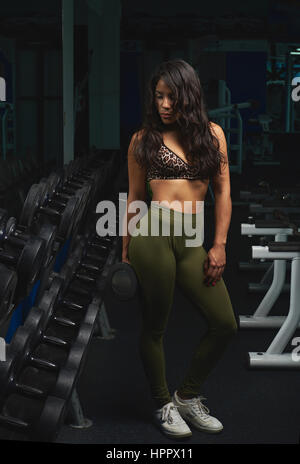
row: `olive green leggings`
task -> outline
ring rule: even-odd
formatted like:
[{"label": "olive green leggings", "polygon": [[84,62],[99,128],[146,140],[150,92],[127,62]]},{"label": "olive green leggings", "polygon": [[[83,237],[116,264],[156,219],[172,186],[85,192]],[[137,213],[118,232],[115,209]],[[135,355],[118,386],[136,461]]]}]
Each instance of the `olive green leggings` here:
[{"label": "olive green leggings", "polygon": [[[153,400],[158,409],[172,400],[166,381],[165,358],[163,344],[163,338],[173,301],[175,282],[186,296],[203,315],[207,321],[208,329],[205,335],[200,339],[182,383],[177,389],[180,395],[190,397],[199,395],[202,384],[221,356],[237,330],[237,326],[229,295],[222,277],[214,286],[207,287],[204,283],[203,264],[207,254],[202,245],[204,236],[204,212],[190,213],[183,213],[151,202],[151,206],[146,214],[137,222],[135,231],[139,231],[140,235],[131,236],[128,249],[128,258],[136,273],[140,287],[142,315],[142,329],[139,341],[139,349],[146,376],[148,380]],[[159,234],[155,236],[151,235],[151,226],[154,222],[159,228]],[[186,232],[184,221],[196,230],[191,237],[190,229]],[[192,238],[196,238],[198,230],[198,239],[193,243],[197,246],[191,246]],[[182,339],[179,343],[183,344],[188,334],[183,334]],[[170,227],[170,233],[163,232],[163,227]],[[183,310],[182,318],[186,317]]]}]

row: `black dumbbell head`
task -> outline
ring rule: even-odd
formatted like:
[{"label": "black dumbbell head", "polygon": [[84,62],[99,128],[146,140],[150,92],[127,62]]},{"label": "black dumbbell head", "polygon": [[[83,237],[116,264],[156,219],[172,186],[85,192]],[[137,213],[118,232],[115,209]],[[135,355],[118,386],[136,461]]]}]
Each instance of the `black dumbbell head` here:
[{"label": "black dumbbell head", "polygon": [[60,221],[58,232],[59,236],[63,237],[65,239],[69,238],[72,232],[74,225],[76,221],[77,215],[79,212],[79,200],[78,198],[74,196],[69,199],[63,212]]},{"label": "black dumbbell head", "polygon": [[6,226],[8,219],[8,215],[7,211],[1,208],[0,211],[0,241],[4,239],[6,234]]},{"label": "black dumbbell head", "polygon": [[33,184],[28,192],[27,196],[24,203],[19,221],[20,225],[27,227],[31,227],[34,217],[41,203],[43,186],[39,184]]},{"label": "black dumbbell head", "polygon": [[22,251],[18,261],[18,265],[17,269],[19,280],[18,289],[21,289],[21,293],[28,294],[31,290],[31,288],[38,276],[42,266],[45,260],[45,256],[46,246],[44,240],[40,238],[36,237],[31,237],[26,243]]},{"label": "black dumbbell head", "polygon": [[132,266],[125,262],[121,262],[113,265],[109,270],[107,278],[107,284],[110,285],[114,295],[122,301],[132,299],[136,295],[137,289],[137,277],[135,272]]},{"label": "black dumbbell head", "polygon": [[42,224],[38,232],[38,237],[43,239],[45,243],[45,248],[46,248],[44,261],[43,265],[46,266],[49,264],[53,256],[53,253],[55,241],[57,233],[57,226],[50,224],[44,223],[46,224]]},{"label": "black dumbbell head", "polygon": [[0,264],[0,322],[4,322],[10,314],[11,310],[11,307],[15,292],[17,284],[18,278],[16,272],[12,270],[7,268],[4,264]]},{"label": "black dumbbell head", "polygon": [[67,410],[67,402],[63,399],[52,396],[48,396],[38,421],[34,425],[34,427],[31,427],[31,432],[30,439],[37,441],[50,442],[55,440],[62,425],[66,416]]},{"label": "black dumbbell head", "polygon": [[63,172],[59,173],[60,172],[52,172],[49,176],[47,180],[47,182],[49,186],[49,193],[50,197],[52,196],[62,183],[63,177]]}]

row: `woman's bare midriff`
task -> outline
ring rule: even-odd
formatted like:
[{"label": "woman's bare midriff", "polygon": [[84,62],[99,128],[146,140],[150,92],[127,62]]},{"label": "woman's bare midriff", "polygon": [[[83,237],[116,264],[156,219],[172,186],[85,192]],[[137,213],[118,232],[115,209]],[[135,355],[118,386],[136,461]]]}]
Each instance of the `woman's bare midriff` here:
[{"label": "woman's bare midriff", "polygon": [[154,179],[149,182],[152,192],[152,201],[157,201],[163,206],[165,206],[175,210],[190,213],[196,213],[201,212],[209,184],[209,180],[204,181],[184,179]]}]

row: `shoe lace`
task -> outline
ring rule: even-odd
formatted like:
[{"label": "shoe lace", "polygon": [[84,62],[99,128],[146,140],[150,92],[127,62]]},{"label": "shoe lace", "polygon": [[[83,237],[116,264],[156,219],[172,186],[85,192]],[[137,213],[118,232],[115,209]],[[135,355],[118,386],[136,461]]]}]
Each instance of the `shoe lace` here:
[{"label": "shoe lace", "polygon": [[170,402],[163,407],[162,414],[162,421],[166,421],[169,423],[174,423],[174,424],[182,422],[182,418],[179,413],[178,411],[178,407],[172,403]]},{"label": "shoe lace", "polygon": [[210,418],[209,417],[209,412],[210,412],[207,406],[205,406],[202,402],[202,400],[206,400],[206,398],[202,396],[198,396],[192,399],[191,405],[192,409],[198,414],[199,414],[201,418],[206,419]]}]

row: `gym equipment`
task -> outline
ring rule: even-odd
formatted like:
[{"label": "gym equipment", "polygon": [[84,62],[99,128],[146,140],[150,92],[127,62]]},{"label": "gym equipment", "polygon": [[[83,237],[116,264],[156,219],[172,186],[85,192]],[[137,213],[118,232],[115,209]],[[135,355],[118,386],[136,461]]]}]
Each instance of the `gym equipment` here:
[{"label": "gym equipment", "polygon": [[51,224],[46,224],[38,225],[35,229],[35,234],[29,234],[24,232],[27,230],[17,225],[16,218],[12,217],[8,218],[7,210],[0,209],[0,244],[3,248],[5,242],[17,247],[24,246],[28,240],[30,240],[31,236],[35,235],[39,238],[43,239],[45,243],[45,250],[43,266],[47,266],[51,260],[52,257],[57,228]]},{"label": "gym equipment", "polygon": [[53,172],[52,171],[48,177],[49,178],[41,179],[40,183],[42,181],[48,184],[49,192],[50,197],[60,188],[63,182],[63,175],[57,171]]},{"label": "gym equipment", "polygon": [[[79,324],[83,322],[89,324],[93,322],[93,313],[87,311],[91,301],[91,292],[88,293],[89,299],[81,303],[75,301],[69,297],[69,282],[65,281],[64,275],[60,275],[53,278],[49,290],[45,291],[41,300],[38,306],[38,310],[43,314],[42,318],[37,322],[41,325],[41,329],[45,329],[46,325],[52,322],[55,326],[56,333],[59,332],[64,334],[65,330],[60,330],[56,327],[58,325],[66,328],[67,334],[73,329],[77,329]],[[26,326],[31,323],[32,315],[27,318],[25,324]]]},{"label": "gym equipment", "polygon": [[69,188],[74,189],[79,188],[87,184],[87,183],[91,185],[91,198],[94,198],[101,183],[102,177],[102,173],[100,169],[96,170],[88,169],[76,169],[76,164],[78,167],[78,163],[76,161],[65,167],[65,180],[62,189],[67,192]]},{"label": "gym equipment", "polygon": [[4,323],[10,315],[13,309],[13,304],[14,296],[17,285],[18,278],[16,272],[8,268],[2,264],[0,264],[0,325]]},{"label": "gym equipment", "polygon": [[29,439],[33,439],[35,441],[54,441],[57,435],[58,431],[64,420],[67,410],[67,404],[65,400],[51,396],[48,396],[44,404],[39,418],[34,422],[27,421],[17,417],[13,417],[5,413],[0,414],[0,426],[2,425],[11,430],[19,433],[27,435]]},{"label": "gym equipment", "polygon": [[261,258],[279,260],[291,260],[291,274],[290,297],[290,305],[288,315],[285,319],[279,331],[266,351],[266,352],[248,352],[249,360],[248,358],[249,367],[265,368],[269,367],[284,368],[292,368],[299,369],[300,365],[300,358],[293,353],[283,353],[293,334],[299,326],[300,314],[298,307],[300,295],[299,278],[300,280],[300,242],[271,242],[265,247],[260,247],[254,246],[252,249],[252,254],[254,258]]},{"label": "gym equipment", "polygon": [[[230,171],[241,174],[242,170],[242,154],[243,124],[240,110],[246,108],[254,107],[257,103],[254,101],[232,104],[230,100],[231,100],[230,92],[228,88],[226,88],[226,94],[227,98],[226,102],[224,101],[223,105],[217,108],[208,111],[209,116],[215,121],[221,121],[221,125],[224,129],[227,142],[229,158],[230,160]],[[234,117],[237,121],[237,128],[231,127],[231,121]],[[232,138],[231,134],[236,134],[236,143],[232,143]],[[236,163],[233,162],[233,154],[236,150]]]},{"label": "gym equipment", "polygon": [[68,200],[73,196],[75,196],[79,198],[81,204],[80,207],[81,209],[85,209],[90,195],[91,189],[91,184],[83,183],[82,185],[78,186],[74,189],[66,189],[63,184],[60,191],[54,190],[54,191],[49,187],[48,182],[40,182],[39,185],[42,185],[44,189],[43,191],[41,204],[43,205],[48,199],[48,206],[52,206],[52,204],[57,205],[64,207],[66,206]]},{"label": "gym equipment", "polygon": [[105,292],[110,291],[110,289],[117,298],[121,301],[127,301],[133,299],[136,295],[138,286],[136,273],[131,265],[125,262],[119,262],[110,267],[108,273],[106,280],[106,285]]},{"label": "gym equipment", "polygon": [[[87,244],[90,249],[95,249],[97,253],[98,254],[94,256],[101,255],[99,256],[106,255],[107,251],[107,247],[111,246],[112,243],[114,239],[115,238],[110,236],[106,237],[102,237],[95,236],[91,237],[87,237]],[[89,251],[87,251],[88,255]]]},{"label": "gym equipment", "polygon": [[[280,220],[282,225],[285,227],[289,227],[289,223],[293,226],[297,219],[293,220],[293,223],[291,223],[290,215],[294,213],[300,214],[300,207],[290,209],[292,208],[281,207],[267,208],[261,205],[250,205],[250,209],[252,210],[252,213],[260,214],[261,216],[265,216],[265,220],[267,220],[270,222],[275,221],[275,228],[279,225],[276,221]],[[269,263],[264,263],[262,259],[260,263],[258,263],[253,260],[250,262],[239,262],[239,271],[248,271],[252,270],[255,271],[260,270],[264,271],[269,269],[270,265]],[[256,220],[252,215],[248,217],[248,224],[254,224]],[[263,285],[265,281],[263,278],[262,283]],[[252,236],[249,232],[248,237]],[[261,241],[265,240],[262,236]],[[274,205],[278,203],[275,201]],[[269,277],[266,275],[266,279]],[[286,205],[286,203],[283,204]]]},{"label": "gym equipment", "polygon": [[[79,343],[85,344],[86,340],[86,332],[82,327],[93,325],[98,311],[98,307],[92,304],[88,304],[85,311],[78,317],[79,307],[71,304],[68,300],[64,300],[62,296],[63,284],[63,280],[57,277],[53,281],[49,291],[45,292],[38,308],[33,307],[26,319],[24,326],[20,326],[16,332],[12,341],[9,347],[10,362],[3,363],[0,367],[0,388],[6,385],[5,378],[9,377],[13,377],[11,369],[15,371],[19,364],[20,360],[24,363],[24,357],[38,344],[45,344],[65,349],[72,345],[75,340]],[[59,314],[60,305],[66,305],[70,311],[71,316],[67,317]],[[31,358],[30,361],[36,367],[45,367],[49,369],[49,365],[45,366],[45,361],[41,361],[37,359]]]},{"label": "gym equipment", "polygon": [[[282,316],[268,316],[268,315],[282,291],[283,291],[286,277],[286,262],[282,257],[279,259],[274,259],[273,266],[273,278],[270,286],[260,304],[252,316],[240,316],[240,328],[275,328],[281,326],[286,317]],[[252,235],[275,236],[275,243],[280,242],[287,242],[289,236],[295,236],[295,229],[294,224],[277,220],[269,221],[256,220],[254,224],[241,224],[241,231],[242,235]],[[290,288],[287,285],[286,289]],[[254,250],[256,247],[252,247]]]},{"label": "gym equipment", "polygon": [[263,215],[265,216],[265,219],[272,219],[274,216],[274,211],[280,208],[281,211],[288,214],[299,214],[300,208],[299,201],[290,201],[286,202],[285,200],[278,202],[278,199],[274,202],[270,200],[270,201],[266,202],[266,201],[261,204],[250,204],[249,209],[251,213]]},{"label": "gym equipment", "polygon": [[[248,285],[248,291],[251,293],[261,293],[265,294],[269,289],[272,283],[274,274],[274,262],[270,263],[266,263],[270,266],[266,267],[266,271],[259,283],[253,282],[249,282]],[[289,283],[284,283],[282,290],[283,293],[286,293],[290,291],[290,287]],[[286,271],[290,271],[290,264],[288,261],[286,264]]]},{"label": "gym equipment", "polygon": [[18,297],[29,294],[32,286],[37,279],[45,259],[45,243],[43,239],[36,237],[30,237],[25,243],[14,238],[13,243],[6,244],[5,249],[0,249],[0,261],[10,267],[17,271],[18,277],[18,281],[15,293]]},{"label": "gym equipment", "polygon": [[55,221],[58,226],[57,235],[63,239],[63,240],[68,238],[71,235],[78,211],[80,205],[79,198],[74,196],[68,199],[65,207],[60,206],[54,207],[48,205],[46,199],[46,204],[42,203],[45,201],[45,187],[41,184],[33,184],[29,191],[25,200],[20,218],[20,224],[25,227],[31,228],[35,217],[38,215],[47,216],[51,223],[51,219]]},{"label": "gym equipment", "polygon": [[[72,341],[56,336],[45,334],[43,328],[43,315],[38,309],[34,307],[27,324],[18,328],[14,335],[12,342],[8,347],[6,361],[1,363],[0,368],[0,395],[3,399],[12,388],[16,391],[21,392],[26,395],[26,389],[19,384],[15,384],[15,380],[20,371],[28,365],[45,371],[57,373],[63,365],[71,369],[77,369],[82,361],[82,356],[86,346],[91,336],[92,328],[99,308],[90,305],[88,318],[92,323],[83,322],[80,326],[76,337]],[[38,345],[46,344],[48,348],[38,352]],[[58,348],[63,351],[60,354],[59,359],[55,352]],[[51,347],[56,355],[56,362],[53,361]],[[29,394],[34,395],[34,392],[27,392]],[[59,396],[56,391],[55,396]],[[48,356],[44,356],[47,352]],[[35,352],[39,353],[36,356]]]},{"label": "gym equipment", "polygon": [[[0,429],[10,429],[14,434],[25,435],[27,439],[50,441],[55,438],[70,406],[71,399],[76,397],[76,383],[84,362],[87,347],[92,335],[98,313],[103,337],[109,332],[113,332],[105,321],[105,310],[102,300],[95,284],[101,280],[104,273],[112,263],[114,252],[115,237],[100,237],[90,234],[86,237],[75,237],[90,202],[95,200],[100,187],[101,170],[85,168],[86,160],[73,163],[72,177],[56,173],[41,181],[29,190],[21,215],[22,220],[17,226],[15,220],[10,222],[5,230],[7,238],[3,241],[8,249],[14,246],[14,239],[23,240],[32,233],[36,233],[44,226],[56,226],[57,230],[54,247],[57,252],[57,245],[63,238],[62,227],[73,236],[69,249],[70,255],[60,274],[52,273],[47,288],[37,306],[32,307],[23,325],[18,328],[9,347],[7,361],[0,368],[0,383],[2,410],[0,416]],[[72,198],[76,201],[76,212],[68,217],[65,212]],[[45,262],[50,263],[50,257]],[[96,166],[99,162],[94,160]]]},{"label": "gym equipment", "polygon": [[[39,403],[45,401],[41,414],[29,423],[26,418],[7,417],[3,412],[0,416],[0,423],[14,430],[21,430],[34,439],[53,440],[58,432],[60,426],[65,415],[67,406],[75,387],[83,365],[88,345],[91,339],[98,307],[89,306],[90,311],[95,315],[92,324],[82,324],[76,341],[72,344],[62,366],[52,361],[52,357],[38,358],[28,349],[32,341],[27,328],[23,327],[19,328],[15,335],[11,351],[8,356],[8,368],[0,370],[1,380],[5,382],[5,387],[1,394],[5,396],[14,393]],[[49,397],[54,397],[65,401],[64,403],[59,402],[63,407],[63,414],[57,414],[55,409],[51,411],[47,409]],[[19,348],[26,346],[21,353]],[[33,316],[38,319],[38,313]]]},{"label": "gym equipment", "polygon": [[[78,237],[71,255],[62,268],[59,277],[54,273],[50,276],[49,283],[51,283],[50,289],[59,286],[59,282],[55,282],[57,278],[63,280],[63,296],[60,301],[59,306],[62,315],[68,314],[68,311],[74,311],[78,313],[84,312],[86,307],[90,302],[92,297],[97,294],[97,288],[104,279],[103,275],[109,267],[115,254],[114,240],[105,238],[105,240],[99,239],[95,239],[98,245],[102,243],[100,256],[94,255],[99,251],[90,246],[85,247],[88,241],[85,237]],[[110,335],[113,331],[110,327],[105,312],[105,308],[101,302],[101,310],[99,313],[99,323],[101,331],[105,338],[111,338]],[[40,305],[42,307],[42,300]]]},{"label": "gym equipment", "polygon": [[246,190],[240,191],[240,199],[249,201],[250,200],[263,200],[267,197],[270,197],[271,193],[271,187],[268,181],[263,180],[258,182],[257,187],[252,188],[252,190]]},{"label": "gym equipment", "polygon": [[294,200],[299,199],[300,195],[300,189],[292,186],[287,188],[281,187],[272,189],[269,183],[265,181],[259,182],[258,187],[252,189],[251,191],[249,190],[240,191],[240,199],[247,201],[263,201],[267,199],[276,201],[277,200],[284,200],[284,201],[293,199]]}]

